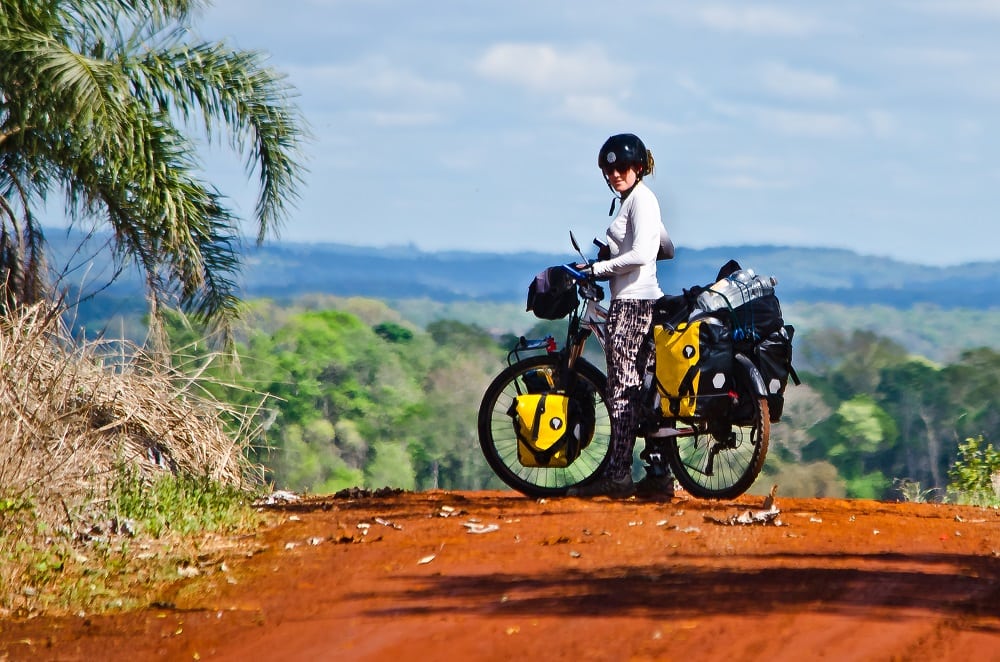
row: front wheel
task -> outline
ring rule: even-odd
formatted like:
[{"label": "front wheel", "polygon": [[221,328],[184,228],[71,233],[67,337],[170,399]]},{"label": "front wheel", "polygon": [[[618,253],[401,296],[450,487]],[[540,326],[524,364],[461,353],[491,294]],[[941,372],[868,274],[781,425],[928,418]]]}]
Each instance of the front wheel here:
[{"label": "front wheel", "polygon": [[478,431],[481,448],[490,467],[504,483],[523,494],[534,497],[561,496],[570,488],[602,472],[610,457],[610,412],[604,398],[606,378],[595,366],[581,359],[575,367],[576,382],[569,390],[587,412],[587,442],[578,457],[565,467],[531,467],[522,465],[518,452],[518,441],[510,411],[514,398],[519,395],[561,389],[559,355],[542,355],[528,358],[508,367],[497,376],[485,392],[478,414]]},{"label": "front wheel", "polygon": [[670,439],[666,447],[669,462],[680,485],[693,496],[709,499],[723,499],[734,498],[746,492],[754,482],[762,469],[768,448],[770,429],[770,420],[767,400],[763,397],[755,397],[753,414],[747,423],[737,424],[712,422],[708,424],[698,422],[690,434]]}]

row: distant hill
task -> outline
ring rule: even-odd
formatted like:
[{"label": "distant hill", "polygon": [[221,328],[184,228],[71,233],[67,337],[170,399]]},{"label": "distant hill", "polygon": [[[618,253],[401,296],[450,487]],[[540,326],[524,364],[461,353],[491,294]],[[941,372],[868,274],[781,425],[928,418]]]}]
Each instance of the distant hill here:
[{"label": "distant hill", "polygon": [[[565,253],[520,253],[424,252],[412,247],[370,248],[327,243],[272,242],[244,250],[243,292],[246,298],[266,297],[285,299],[308,293],[393,299],[426,298],[438,301],[522,302],[530,279],[546,266],[574,261],[575,256],[568,242]],[[999,306],[1000,262],[973,263],[945,268],[901,262],[887,258],[867,256],[840,249],[769,246],[734,246],[703,249],[678,248],[675,259],[660,263],[660,282],[665,292],[678,292],[683,288],[714,282],[719,267],[732,258],[745,267],[778,278],[780,298],[787,302],[826,302],[854,305],[878,304],[903,309],[921,302],[938,306],[983,309]],[[101,238],[69,260],[83,238],[79,234],[58,230],[47,233],[55,265],[75,262],[77,269],[65,278],[66,283],[82,282],[86,265],[91,290],[113,273],[107,251],[97,251]],[[139,290],[139,280],[133,274],[103,292],[117,298],[134,296]],[[585,246],[585,254],[592,255],[591,247]]]},{"label": "distant hill", "polygon": [[[375,249],[329,244],[276,243],[249,250],[246,255],[245,288],[249,296],[286,297],[305,292],[319,292],[393,299],[423,297],[446,302],[464,300],[507,302],[523,300],[530,279],[546,266],[574,261],[570,250],[563,254],[521,253],[422,252],[412,248]],[[746,268],[778,277],[780,295],[784,301],[831,302],[853,305],[878,304],[905,308],[921,302],[947,307],[989,308],[1000,304],[996,288],[1000,262],[969,264],[951,267],[932,267],[861,255],[846,250],[765,246],[736,246],[705,249],[678,249],[675,260],[660,262],[660,283],[665,292],[678,292],[683,288],[714,282],[720,266],[734,258]]]}]

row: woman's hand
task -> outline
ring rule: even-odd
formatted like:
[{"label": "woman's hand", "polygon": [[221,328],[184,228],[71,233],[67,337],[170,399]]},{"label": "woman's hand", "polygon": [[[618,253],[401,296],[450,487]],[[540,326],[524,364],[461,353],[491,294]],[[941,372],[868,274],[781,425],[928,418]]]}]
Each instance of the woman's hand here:
[{"label": "woman's hand", "polygon": [[611,259],[610,246],[596,238],[593,240],[593,244],[599,248],[597,257],[598,261],[603,261]]}]

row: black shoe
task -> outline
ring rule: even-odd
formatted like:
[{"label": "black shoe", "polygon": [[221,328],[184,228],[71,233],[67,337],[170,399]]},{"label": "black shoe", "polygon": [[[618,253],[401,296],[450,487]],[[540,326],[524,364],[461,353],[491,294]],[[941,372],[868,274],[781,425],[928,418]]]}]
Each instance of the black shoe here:
[{"label": "black shoe", "polygon": [[566,495],[572,497],[582,497],[605,496],[613,498],[627,498],[635,494],[636,488],[630,475],[620,480],[615,480],[608,477],[601,477],[592,482],[574,486],[567,490]]},{"label": "black shoe", "polygon": [[672,476],[668,471],[664,473],[655,473],[647,472],[644,478],[635,484],[635,491],[637,497],[644,498],[671,499],[675,496],[674,485],[674,481]]}]

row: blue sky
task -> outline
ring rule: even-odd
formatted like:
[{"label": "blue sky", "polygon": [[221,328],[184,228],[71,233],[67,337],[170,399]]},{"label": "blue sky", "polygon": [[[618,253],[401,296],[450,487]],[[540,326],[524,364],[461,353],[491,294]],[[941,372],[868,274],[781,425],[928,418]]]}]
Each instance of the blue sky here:
[{"label": "blue sky", "polygon": [[[666,225],[679,247],[760,244],[835,247],[936,266],[1000,258],[1000,0],[848,0],[834,3],[654,1],[392,0],[218,0],[193,24],[199,36],[269,53],[271,66],[288,74],[313,136],[303,155],[309,171],[301,200],[279,237],[291,241],[325,241],[367,246],[414,245],[423,250],[569,252],[568,231],[587,241],[605,230],[611,196],[596,166],[597,151],[608,134],[637,132],[654,153],[658,169],[648,182],[660,199]],[[206,155],[207,175],[247,213],[253,200],[238,158],[214,150]]]}]

